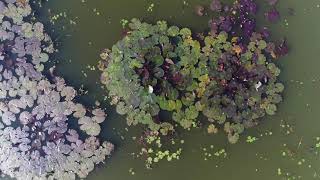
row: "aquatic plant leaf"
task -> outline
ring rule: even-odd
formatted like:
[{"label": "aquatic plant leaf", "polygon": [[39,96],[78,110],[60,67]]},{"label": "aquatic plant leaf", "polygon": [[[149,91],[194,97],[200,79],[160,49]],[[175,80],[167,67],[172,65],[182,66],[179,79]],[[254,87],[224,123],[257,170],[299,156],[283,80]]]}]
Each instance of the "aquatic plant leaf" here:
[{"label": "aquatic plant leaf", "polygon": [[261,50],[265,49],[267,46],[267,45],[266,41],[262,40],[261,39],[258,43],[258,48]]},{"label": "aquatic plant leaf", "polygon": [[196,108],[195,106],[190,106],[190,107],[186,109],[185,114],[186,112],[186,117],[190,118],[191,119],[196,119],[198,117],[199,113]]},{"label": "aquatic plant leaf", "polygon": [[136,59],[135,59],[131,61],[130,64],[130,68],[133,69],[138,68],[142,68],[143,66],[142,62]]},{"label": "aquatic plant leaf", "polygon": [[269,5],[273,6],[279,1],[277,0],[265,0],[267,1]]},{"label": "aquatic plant leaf", "polygon": [[215,12],[220,12],[222,9],[222,5],[220,1],[221,0],[212,0],[211,4],[210,5],[210,9]]},{"label": "aquatic plant leaf", "polygon": [[266,113],[269,115],[274,115],[275,114],[277,110],[277,106],[273,104],[268,104],[266,108]]},{"label": "aquatic plant leaf", "polygon": [[186,38],[191,37],[192,34],[190,29],[186,28],[182,28],[179,33],[183,38]]},{"label": "aquatic plant leaf", "polygon": [[232,144],[233,144],[237,143],[240,137],[239,134],[235,133],[236,134],[231,135],[233,134],[228,134],[228,141]]},{"label": "aquatic plant leaf", "polygon": [[177,36],[179,34],[180,28],[176,26],[171,26],[170,28],[169,26],[168,32],[168,36],[172,36],[173,37]]},{"label": "aquatic plant leaf", "polygon": [[268,21],[273,22],[277,22],[280,18],[280,14],[276,8],[272,8],[272,9],[265,13],[265,17]]}]

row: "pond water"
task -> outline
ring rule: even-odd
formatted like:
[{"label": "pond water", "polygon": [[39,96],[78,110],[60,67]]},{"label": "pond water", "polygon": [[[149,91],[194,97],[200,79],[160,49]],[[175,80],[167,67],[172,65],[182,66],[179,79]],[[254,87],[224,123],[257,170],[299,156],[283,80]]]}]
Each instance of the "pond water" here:
[{"label": "pond water", "polygon": [[[273,33],[273,38],[286,37],[290,46],[290,54],[276,62],[282,67],[281,80],[285,85],[284,101],[279,107],[278,112],[275,116],[263,118],[260,126],[246,131],[242,136],[240,142],[234,145],[229,144],[225,136],[221,134],[215,135],[208,135],[205,129],[196,129],[189,133],[179,133],[180,138],[185,140],[183,146],[184,150],[181,160],[170,162],[162,162],[152,170],[146,170],[143,159],[134,157],[133,153],[139,152],[139,147],[132,137],[139,136],[141,132],[141,127],[130,128],[126,129],[125,119],[115,113],[114,107],[109,106],[108,101],[103,99],[105,94],[99,82],[99,72],[90,70],[88,66],[95,66],[99,59],[99,54],[102,49],[111,47],[115,42],[121,38],[121,19],[141,18],[149,22],[154,22],[161,19],[166,20],[171,24],[190,27],[194,31],[201,31],[207,28],[208,17],[198,17],[193,12],[193,7],[197,4],[208,4],[210,1],[200,0],[164,0],[160,1],[150,0],[57,0],[45,2],[39,11],[39,15],[44,23],[50,26],[49,31],[56,43],[59,50],[53,58],[52,62],[56,64],[59,75],[64,76],[69,83],[79,88],[83,86],[89,93],[81,98],[81,102],[92,104],[99,100],[108,111],[108,121],[103,124],[103,131],[102,138],[115,143],[116,149],[112,157],[103,165],[97,168],[87,179],[94,180],[145,180],[150,179],[157,180],[164,179],[205,180],[210,179],[233,180],[243,180],[310,179],[320,179],[320,156],[315,154],[311,147],[315,145],[315,138],[320,135],[319,127],[320,123],[320,99],[319,95],[320,85],[320,62],[319,57],[320,43],[320,0],[280,0],[277,6],[283,16],[278,24],[267,24]],[[205,152],[213,153],[222,148],[226,149],[227,157],[212,157],[205,159]],[[50,25],[49,18],[60,13],[65,13],[66,17],[59,18],[54,25]],[[254,136],[260,138],[255,142],[250,144],[245,141],[248,136]],[[154,2],[153,12],[148,12],[147,8]],[[213,150],[209,147],[214,144]],[[134,176],[129,170],[135,172]],[[261,19],[260,23],[266,23]],[[264,2],[260,0],[263,7]]]}]

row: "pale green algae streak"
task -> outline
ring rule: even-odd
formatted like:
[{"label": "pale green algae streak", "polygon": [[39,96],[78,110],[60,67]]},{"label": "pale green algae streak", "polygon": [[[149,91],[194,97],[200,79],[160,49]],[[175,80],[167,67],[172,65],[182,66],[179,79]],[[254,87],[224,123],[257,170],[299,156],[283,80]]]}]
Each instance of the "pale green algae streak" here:
[{"label": "pale green algae streak", "polygon": [[[49,55],[55,51],[50,36],[45,33],[43,24],[36,21],[32,14],[32,9],[28,0],[6,0],[0,2],[0,121],[0,169],[2,176],[7,175],[13,178],[26,180],[33,179],[67,179],[84,178],[94,169],[95,165],[104,162],[106,157],[110,155],[114,148],[113,144],[106,142],[101,142],[97,137],[101,130],[100,125],[106,118],[105,112],[99,108],[89,110],[73,99],[78,95],[73,87],[67,85],[64,79],[54,75],[54,67],[50,68],[50,76],[44,76],[45,63],[50,59]],[[75,119],[86,136],[80,136],[79,130],[70,128],[69,123]]]}]

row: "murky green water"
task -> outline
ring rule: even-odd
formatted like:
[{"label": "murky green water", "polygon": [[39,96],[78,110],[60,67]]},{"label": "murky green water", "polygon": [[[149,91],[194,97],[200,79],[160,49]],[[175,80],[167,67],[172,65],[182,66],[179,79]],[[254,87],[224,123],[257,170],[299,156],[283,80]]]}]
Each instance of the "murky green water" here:
[{"label": "murky green water", "polygon": [[[116,151],[106,164],[98,168],[87,178],[94,180],[145,180],[149,179],[158,180],[162,179],[173,180],[207,180],[211,179],[230,180],[274,180],[287,178],[306,179],[304,180],[320,179],[320,156],[313,153],[309,148],[315,144],[315,137],[320,136],[319,128],[320,124],[320,98],[318,93],[320,89],[320,61],[319,57],[320,51],[320,15],[319,0],[280,0],[278,6],[282,13],[281,22],[268,26],[272,29],[274,38],[287,37],[291,51],[289,55],[278,62],[282,68],[281,80],[286,86],[284,101],[281,105],[276,116],[264,118],[262,124],[257,128],[248,130],[243,136],[241,142],[235,145],[230,145],[222,134],[218,135],[208,135],[204,129],[195,130],[190,133],[180,133],[181,138],[185,140],[183,156],[181,160],[173,162],[163,162],[152,170],[145,170],[143,159],[135,159],[131,153],[139,151],[136,142],[132,140],[132,136],[139,136],[141,132],[139,128],[130,128],[127,132],[124,118],[116,114],[113,107],[103,100],[103,91],[100,87],[98,71],[92,71],[87,68],[88,65],[97,65],[100,49],[111,47],[120,37],[121,26],[120,20],[124,18],[128,19],[138,17],[150,22],[154,22],[159,19],[163,19],[172,24],[191,27],[195,31],[200,31],[206,28],[208,17],[198,17],[193,14],[193,5],[198,4],[205,4],[209,1],[199,0],[187,0],[185,5],[182,0],[164,0],[160,1],[152,0],[88,0],[84,3],[79,0],[52,0],[44,4],[41,15],[44,22],[48,21],[48,17],[61,12],[66,12],[67,18],[57,22],[52,28],[51,34],[58,44],[59,53],[54,58],[57,63],[57,70],[72,84],[79,88],[83,84],[84,88],[89,91],[89,95],[82,97],[81,101],[91,104],[98,100],[109,110],[109,119],[103,126],[103,138],[115,143],[117,147]],[[213,152],[224,147],[229,155],[225,158],[215,157],[205,160],[203,147]],[[245,139],[248,135],[259,137],[259,140],[252,144],[245,143]],[[152,3],[156,4],[152,12],[148,12],[147,8]],[[70,25],[69,19],[76,21],[76,25]],[[283,127],[279,125],[288,123],[291,127]],[[129,173],[129,168],[133,168],[135,175]],[[210,145],[215,145],[214,149],[210,150]],[[273,135],[264,135],[271,131]],[[285,150],[287,156],[282,156]],[[278,169],[282,171],[278,176]],[[293,16],[292,12],[291,8],[295,11]],[[83,72],[87,74],[86,78]]]}]

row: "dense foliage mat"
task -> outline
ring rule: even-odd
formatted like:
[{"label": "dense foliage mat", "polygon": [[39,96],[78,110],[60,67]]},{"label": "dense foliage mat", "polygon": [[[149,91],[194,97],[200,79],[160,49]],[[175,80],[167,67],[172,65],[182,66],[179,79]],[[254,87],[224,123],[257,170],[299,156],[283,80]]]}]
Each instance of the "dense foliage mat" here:
[{"label": "dense foliage mat", "polygon": [[[107,141],[103,141],[98,138],[101,130],[100,124],[105,121],[107,115],[100,107],[86,107],[77,101],[78,94],[74,87],[70,86],[63,78],[55,75],[54,67],[49,67],[48,61],[52,60],[51,55],[55,51],[53,42],[46,32],[43,24],[37,21],[30,1],[2,0],[0,4],[0,173],[2,179],[6,175],[19,180],[48,179],[59,179],[70,180],[78,178],[86,178],[96,165],[104,162],[114,149],[114,145]],[[47,73],[46,69],[51,69]]]},{"label": "dense foliage mat", "polygon": [[[127,116],[128,125],[145,124],[151,131],[159,131],[164,135],[173,131],[176,124],[186,129],[190,128],[199,124],[201,114],[216,127],[222,125],[227,133],[230,142],[235,143],[246,126],[250,127],[258,123],[259,119],[267,114],[274,115],[277,109],[277,105],[282,99],[280,94],[285,87],[276,80],[281,70],[271,61],[272,53],[268,48],[268,43],[255,33],[246,45],[238,43],[238,37],[228,35],[224,30],[214,36],[207,35],[197,39],[193,37],[190,29],[173,26],[169,27],[165,21],[160,21],[155,25],[141,22],[134,18],[129,25],[130,30],[128,35],[114,45],[111,51],[102,54],[103,61],[101,68],[103,72],[102,80],[106,87],[118,113]],[[171,112],[170,118],[163,119],[159,116],[160,112]]]}]

